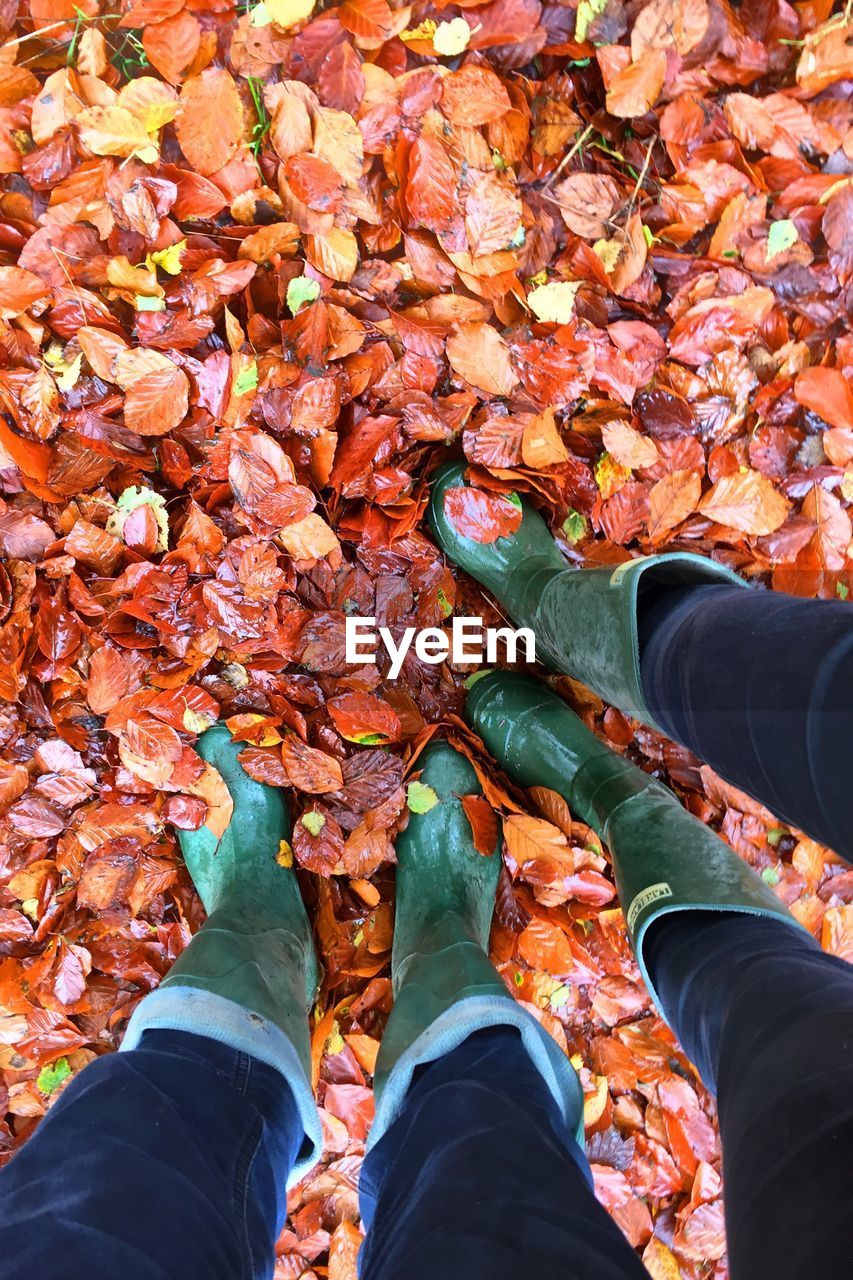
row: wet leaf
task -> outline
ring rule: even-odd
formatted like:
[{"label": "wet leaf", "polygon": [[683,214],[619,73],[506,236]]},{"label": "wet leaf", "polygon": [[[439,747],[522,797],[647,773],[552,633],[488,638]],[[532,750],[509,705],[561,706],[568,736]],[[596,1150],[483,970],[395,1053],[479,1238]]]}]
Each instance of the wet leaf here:
[{"label": "wet leaf", "polygon": [[517,506],[501,495],[469,487],[460,486],[447,491],[444,500],[445,513],[456,533],[480,543],[490,543],[514,533],[521,523],[522,515],[521,506]]}]

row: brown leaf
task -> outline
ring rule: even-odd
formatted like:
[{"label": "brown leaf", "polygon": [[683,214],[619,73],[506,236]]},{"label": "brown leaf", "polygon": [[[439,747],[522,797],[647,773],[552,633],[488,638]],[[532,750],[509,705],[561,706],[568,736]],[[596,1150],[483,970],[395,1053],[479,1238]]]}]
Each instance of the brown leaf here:
[{"label": "brown leaf", "polygon": [[579,236],[590,239],[607,238],[610,227],[610,220],[622,201],[622,195],[619,187],[613,179],[605,175],[578,173],[570,176],[555,186],[552,193],[558,202],[563,219],[569,229]]},{"label": "brown leaf", "polygon": [[660,457],[654,441],[644,436],[623,420],[615,419],[602,427],[602,441],[607,452],[622,465],[632,469],[641,469],[655,466]]}]

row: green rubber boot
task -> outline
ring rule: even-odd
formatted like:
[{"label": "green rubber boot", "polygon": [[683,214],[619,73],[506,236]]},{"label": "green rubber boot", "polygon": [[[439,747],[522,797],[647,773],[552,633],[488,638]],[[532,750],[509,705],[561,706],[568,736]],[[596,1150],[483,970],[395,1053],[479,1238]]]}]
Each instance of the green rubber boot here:
[{"label": "green rubber boot", "polygon": [[659,916],[678,911],[728,911],[775,917],[799,931],[801,927],[767,885],[718,836],[686,810],[670,790],[605,746],[581,721],[560,697],[536,680],[524,675],[495,671],[476,681],[468,696],[466,716],[506,774],[525,787],[544,786],[558,792],[577,815],[599,833],[610,849],[617,888],[633,949],[649,991],[661,1008],[644,959],[644,938],[649,927]]},{"label": "green rubber boot", "polygon": [[460,797],[482,792],[474,770],[466,758],[444,742],[428,746],[420,757],[421,781],[435,791],[439,801],[425,813],[411,815],[406,830],[397,838],[396,911],[391,974],[395,1000],[382,1040],[375,1073],[376,1114],[368,1145],[378,1141],[399,1113],[415,1068],[450,1053],[475,1031],[496,1025],[517,1027],[528,1052],[551,1090],[567,1123],[582,1136],[583,1096],[578,1078],[564,1053],[533,1016],[519,1006],[488,958],[488,940],[500,869],[500,841],[490,857],[477,852]]},{"label": "green rubber boot", "polygon": [[134,1010],[121,1049],[135,1049],[145,1031],[157,1029],[183,1030],[208,1037],[242,1051],[278,1069],[289,1084],[303,1119],[306,1139],[291,1181],[298,1181],[317,1160],[322,1150],[322,1131],[311,1088],[311,1059],[308,1017],[320,979],[310,926],[293,869],[276,861],[282,839],[289,839],[291,828],[286,800],[280,790],[254,782],[243,770],[237,758],[242,746],[233,742],[226,726],[215,726],[200,736],[197,751],[222,775],[235,805],[231,821],[220,841],[207,827],[178,833],[182,855],[209,917],[156,989]]},{"label": "green rubber boot", "polygon": [[641,592],[663,586],[715,583],[747,587],[735,573],[702,556],[680,552],[638,558],[616,566],[577,570],[561,554],[545,522],[526,497],[521,500],[524,517],[517,532],[486,545],[457,534],[445,510],[445,497],[449,490],[464,485],[465,464],[447,464],[433,478],[428,518],[437,542],[447,556],[489,590],[498,599],[517,625],[530,627],[536,636],[537,657],[554,671],[574,676],[606,701],[657,729],[646,702],[641,685],[638,634],[638,600]]}]

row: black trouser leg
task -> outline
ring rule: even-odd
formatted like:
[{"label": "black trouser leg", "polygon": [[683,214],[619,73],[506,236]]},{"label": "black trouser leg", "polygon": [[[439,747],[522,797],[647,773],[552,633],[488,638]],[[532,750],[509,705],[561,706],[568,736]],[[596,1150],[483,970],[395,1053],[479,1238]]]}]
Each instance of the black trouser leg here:
[{"label": "black trouser leg", "polygon": [[839,1280],[850,1275],[853,1235],[853,966],[825,953],[806,936],[779,921],[749,916],[693,912],[665,916],[651,926],[646,946],[648,967],[669,1021],[706,1084],[717,1093],[723,1156],[724,1196],[731,1280]]},{"label": "black trouser leg", "polygon": [[640,636],[643,691],[655,720],[669,736],[688,747],[726,779],[767,805],[778,816],[853,861],[853,824],[850,820],[850,766],[853,737],[853,607],[840,601],[805,600],[777,593],[750,591],[719,584],[658,591],[640,607]]},{"label": "black trouser leg", "polygon": [[359,1186],[362,1217],[369,1230],[358,1261],[361,1280],[545,1280],[648,1280],[646,1271],[612,1219],[595,1198],[587,1163],[514,1028],[498,1028],[473,1034],[456,1050],[419,1071],[407,1096],[405,1109],[366,1157]]}]

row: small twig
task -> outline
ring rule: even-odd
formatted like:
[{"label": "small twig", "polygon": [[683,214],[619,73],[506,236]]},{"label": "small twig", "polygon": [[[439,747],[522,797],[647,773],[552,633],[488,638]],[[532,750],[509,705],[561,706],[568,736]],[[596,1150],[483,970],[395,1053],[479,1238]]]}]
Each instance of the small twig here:
[{"label": "small twig", "polygon": [[649,168],[652,153],[657,137],[653,135],[648,146],[642,167],[637,177],[635,185],[627,204],[626,224],[623,230],[623,239],[627,237],[627,225],[633,213],[635,203]]},{"label": "small twig", "polygon": [[549,188],[572,159],[577,152],[581,149],[586,139],[593,130],[593,125],[588,125],[576,139],[573,145],[560,162],[555,170],[544,183],[541,190],[545,191]]}]

